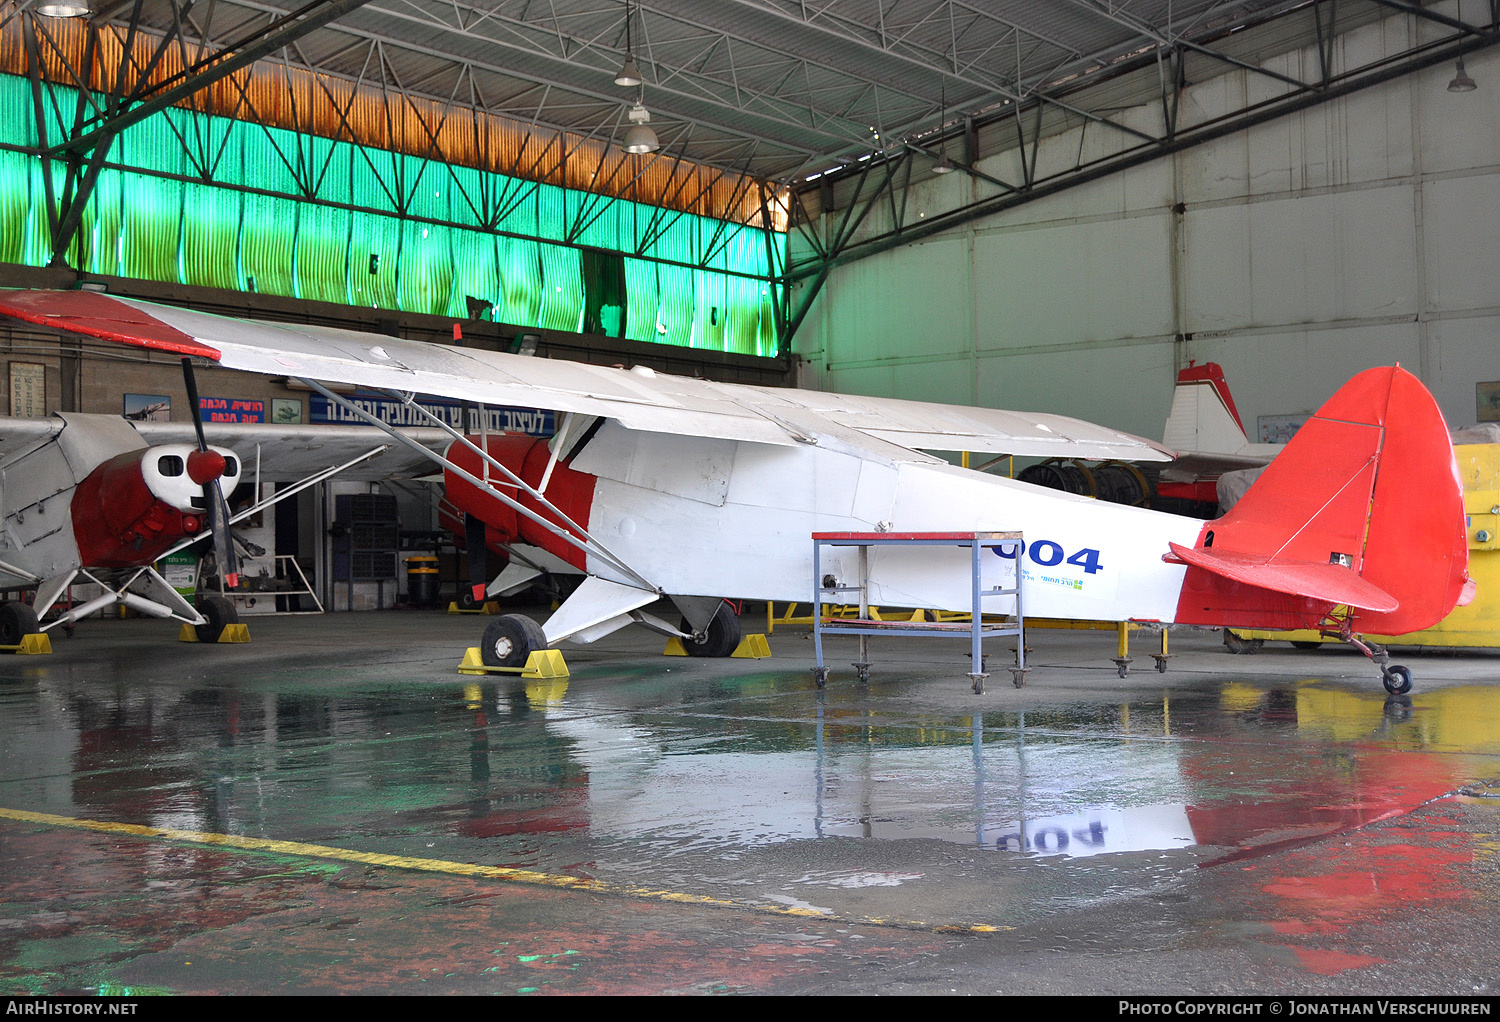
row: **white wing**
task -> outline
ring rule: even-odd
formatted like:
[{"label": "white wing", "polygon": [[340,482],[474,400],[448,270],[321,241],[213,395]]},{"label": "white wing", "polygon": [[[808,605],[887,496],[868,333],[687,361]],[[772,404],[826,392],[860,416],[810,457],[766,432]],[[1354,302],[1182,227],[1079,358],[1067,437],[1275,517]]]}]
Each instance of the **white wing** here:
[{"label": "white wing", "polygon": [[[243,462],[242,479],[254,480],[258,466],[261,480],[272,482],[294,482],[329,468],[346,463],[379,446],[388,448],[385,452],[341,471],[338,478],[351,481],[378,481],[386,479],[408,479],[431,474],[438,470],[432,460],[393,441],[384,431],[376,427],[258,423],[246,424],[204,423],[207,442],[233,450]],[[151,445],[195,442],[196,436],[191,422],[133,422],[134,429]],[[401,429],[402,434],[440,455],[452,440],[442,431],[435,429]]]},{"label": "white wing", "polygon": [[88,292],[0,292],[0,312],[38,323],[134,345],[213,359],[223,366],[258,373],[441,396],[490,404],[531,406],[612,418],[632,429],[784,445],[830,440],[848,444],[863,438],[877,451],[891,444],[907,449],[960,450],[1029,456],[1168,461],[1172,452],[1148,440],[1065,417],[918,402],[724,384],[654,373],[643,367],[625,370],[406,340],[324,327],[244,321]]},{"label": "white wing", "polygon": [[[271,482],[294,482],[334,466],[344,464],[380,446],[388,450],[341,471],[341,478],[358,481],[373,481],[429,475],[436,470],[431,459],[393,442],[380,428],[334,425],[235,424],[205,423],[207,442],[236,451],[244,463],[244,479],[253,480],[259,457],[261,479]],[[58,434],[65,424],[62,418],[31,419],[0,416],[0,462]],[[149,445],[197,442],[194,427],[188,422],[133,421],[126,423]],[[402,429],[402,434],[440,455],[452,439],[439,429]],[[123,421],[113,416],[105,416],[117,423]]]}]

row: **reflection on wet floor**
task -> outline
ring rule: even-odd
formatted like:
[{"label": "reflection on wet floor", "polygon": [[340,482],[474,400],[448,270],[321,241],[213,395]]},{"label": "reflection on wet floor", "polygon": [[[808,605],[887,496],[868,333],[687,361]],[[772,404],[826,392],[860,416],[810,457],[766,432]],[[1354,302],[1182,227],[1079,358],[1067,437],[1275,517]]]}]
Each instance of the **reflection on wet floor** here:
[{"label": "reflection on wet floor", "polygon": [[1234,684],[1099,703],[944,717],[895,712],[852,691],[813,694],[769,675],[740,679],[732,690],[698,686],[665,697],[611,699],[609,687],[589,686],[576,696],[565,682],[435,686],[418,693],[210,688],[11,686],[3,693],[5,804],[165,827],[343,844],[403,854],[436,854],[509,866],[578,868],[619,855],[635,860],[707,853],[730,859],[753,847],[808,839],[938,839],[1013,854],[1068,856],[1212,846],[1231,858],[1343,831],[1408,810],[1479,776],[1465,757],[1500,750],[1500,689],[1446,688],[1396,701],[1307,681],[1275,687]]},{"label": "reflection on wet floor", "polygon": [[[915,956],[943,953],[930,939],[952,928],[1013,934],[1018,947],[1197,949],[1216,962],[1221,940],[1279,967],[1318,977],[1382,967],[1367,934],[1396,911],[1490,904],[1471,874],[1495,860],[1495,841],[1467,826],[1453,792],[1485,793],[1500,771],[1500,688],[1450,681],[1393,701],[1365,680],[1242,674],[1231,657],[1188,672],[1094,684],[1093,676],[980,697],[921,668],[816,691],[799,665],[702,665],[637,657],[576,670],[572,681],[464,683],[430,656],[373,647],[357,660],[290,647],[285,654],[241,650],[233,677],[208,666],[157,677],[147,652],[101,654],[111,674],[80,658],[35,666],[0,659],[0,809],[314,845],[320,850],[228,851],[207,841],[102,835],[13,815],[0,819],[0,977],[67,976],[49,989],[99,989],[121,980],[192,990],[236,989],[237,979],[193,985],[177,959],[257,961],[264,947],[317,948],[321,970],[354,938],[390,932],[389,961],[441,933],[474,976],[487,974],[501,948],[484,913],[507,905],[530,956],[588,947],[596,964],[616,933],[672,944],[682,917],[594,896],[646,888],[762,913],[730,912],[703,925],[726,960],[744,961],[747,931],[769,956],[831,939],[856,959],[851,929],[878,918],[927,934]],[[596,885],[532,889],[324,852],[400,856],[435,863],[525,869]],[[566,946],[531,940],[538,921],[568,914]],[[296,965],[287,983],[309,982],[315,967]],[[357,962],[337,981],[361,990]],[[816,917],[827,927],[813,933],[793,923]],[[435,955],[422,974],[451,966]],[[622,959],[618,976],[643,976]]]}]

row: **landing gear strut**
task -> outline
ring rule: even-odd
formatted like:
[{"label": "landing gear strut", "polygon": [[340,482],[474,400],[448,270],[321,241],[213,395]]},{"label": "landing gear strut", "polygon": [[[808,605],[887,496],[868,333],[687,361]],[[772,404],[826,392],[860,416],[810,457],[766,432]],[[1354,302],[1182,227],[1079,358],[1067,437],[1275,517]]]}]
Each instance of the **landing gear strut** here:
[{"label": "landing gear strut", "polygon": [[1393,695],[1404,695],[1411,690],[1413,683],[1410,670],[1404,666],[1391,664],[1387,650],[1378,644],[1366,642],[1350,630],[1346,622],[1339,633],[1339,637],[1369,657],[1381,670],[1382,682],[1387,692]]}]

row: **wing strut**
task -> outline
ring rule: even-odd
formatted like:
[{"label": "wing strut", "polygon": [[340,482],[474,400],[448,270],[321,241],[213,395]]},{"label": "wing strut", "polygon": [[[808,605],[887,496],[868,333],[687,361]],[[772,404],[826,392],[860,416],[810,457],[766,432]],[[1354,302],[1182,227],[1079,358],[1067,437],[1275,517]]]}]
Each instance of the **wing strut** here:
[{"label": "wing strut", "polygon": [[544,495],[447,423],[415,401],[415,395],[410,392],[382,391],[404,404],[474,452],[504,477],[508,484],[524,492],[557,518],[566,528],[546,519],[494,485],[463,470],[444,457],[403,435],[396,429],[313,379],[303,377],[302,381],[345,410],[381,429],[393,438],[457,476],[486,492],[504,504],[586,554],[602,559],[641,587],[657,593],[659,589],[627,564],[549,501]]},{"label": "wing strut", "polygon": [[[366,460],[390,449],[389,445],[380,445],[344,463],[322,470],[278,491],[270,497],[262,499],[229,518],[228,525],[234,525],[259,513],[269,507]],[[159,561],[200,541],[202,536],[194,536],[181,541],[158,556]]]}]

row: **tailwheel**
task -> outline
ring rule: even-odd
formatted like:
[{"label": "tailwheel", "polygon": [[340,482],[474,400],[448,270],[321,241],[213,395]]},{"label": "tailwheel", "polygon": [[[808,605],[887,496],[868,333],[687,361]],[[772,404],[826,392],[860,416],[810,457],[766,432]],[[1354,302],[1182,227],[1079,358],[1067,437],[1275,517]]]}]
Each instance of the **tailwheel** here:
[{"label": "tailwheel", "polygon": [[1405,666],[1397,665],[1390,665],[1384,669],[1382,679],[1385,689],[1393,695],[1404,695],[1410,691],[1413,684],[1411,672]]},{"label": "tailwheel", "polygon": [[1341,639],[1359,650],[1372,660],[1381,669],[1382,683],[1389,694],[1398,696],[1406,694],[1412,687],[1412,676],[1410,670],[1404,666],[1391,664],[1388,652],[1384,647],[1372,642],[1366,641],[1352,631],[1348,624],[1344,623],[1339,634]]},{"label": "tailwheel", "polygon": [[480,648],[482,662],[489,667],[521,668],[525,666],[531,653],[547,648],[547,641],[541,625],[525,615],[510,614],[497,617],[488,624],[483,634]]},{"label": "tailwheel", "polygon": [[[683,647],[691,657],[728,658],[740,644],[742,637],[740,620],[728,603],[721,603],[701,636],[693,635],[682,640]],[[691,634],[692,626],[684,619],[680,627],[683,632]]]}]

